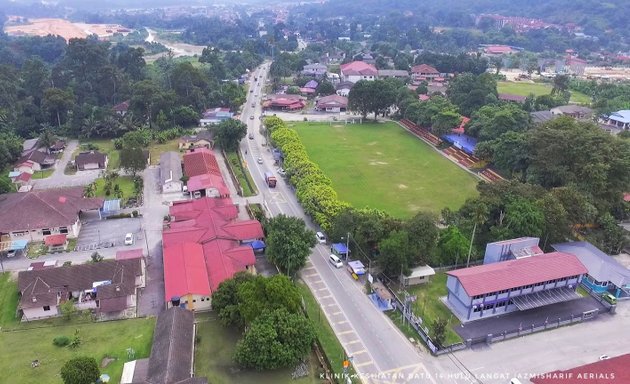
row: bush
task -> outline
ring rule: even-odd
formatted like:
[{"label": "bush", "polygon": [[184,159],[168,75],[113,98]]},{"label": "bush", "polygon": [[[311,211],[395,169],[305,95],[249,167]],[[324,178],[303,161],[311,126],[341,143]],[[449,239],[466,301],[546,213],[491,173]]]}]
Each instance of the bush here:
[{"label": "bush", "polygon": [[122,138],[116,138],[112,140],[113,142],[114,147],[116,150],[120,150],[123,149],[123,142]]},{"label": "bush", "polygon": [[139,212],[137,210],[133,210],[131,213],[131,216],[134,217],[134,218],[139,216]]},{"label": "bush", "polygon": [[62,347],[67,346],[70,342],[70,341],[69,337],[65,336],[58,336],[53,339],[53,345],[60,347]]}]

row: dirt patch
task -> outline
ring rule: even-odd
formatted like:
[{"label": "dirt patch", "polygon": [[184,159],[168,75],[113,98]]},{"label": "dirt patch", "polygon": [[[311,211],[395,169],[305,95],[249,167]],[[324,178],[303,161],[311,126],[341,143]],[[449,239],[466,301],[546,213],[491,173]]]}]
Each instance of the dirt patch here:
[{"label": "dirt patch", "polygon": [[371,143],[367,143],[364,145],[372,146],[378,144],[378,142],[369,142]]},{"label": "dirt patch", "polygon": [[335,128],[342,128],[343,126],[344,125],[337,124],[332,126]]},{"label": "dirt patch", "polygon": [[369,162],[370,165],[388,165],[388,163],[387,162],[377,161],[372,160],[372,161]]},{"label": "dirt patch", "polygon": [[102,38],[111,36],[115,33],[128,34],[131,30],[118,24],[97,24],[73,23],[67,20],[54,18],[34,18],[28,20],[29,24],[15,25],[9,25],[4,28],[8,35],[32,35],[37,36],[58,35],[67,40],[74,38],[84,38],[91,34],[95,34]]},{"label": "dirt patch", "polygon": [[376,152],[377,155],[381,155],[384,153],[380,152]]},{"label": "dirt patch", "polygon": [[399,184],[398,187],[400,189],[407,189],[408,187],[407,185],[403,184]]},{"label": "dirt patch", "polygon": [[106,357],[102,359],[101,364],[101,368],[105,368],[110,364],[116,360],[116,359],[110,357]]}]

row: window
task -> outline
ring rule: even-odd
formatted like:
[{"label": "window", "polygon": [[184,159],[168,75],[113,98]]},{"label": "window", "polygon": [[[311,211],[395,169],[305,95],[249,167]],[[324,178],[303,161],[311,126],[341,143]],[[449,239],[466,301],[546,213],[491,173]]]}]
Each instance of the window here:
[{"label": "window", "polygon": [[68,231],[67,227],[60,227],[59,229],[59,233],[64,234],[68,234]]},{"label": "window", "polygon": [[203,303],[205,300],[205,298],[202,297],[201,300]]},{"label": "window", "polygon": [[44,228],[43,230],[42,228],[42,233],[44,236],[49,235],[51,235],[51,230],[48,228]]},{"label": "window", "polygon": [[44,306],[43,309],[45,311],[50,311],[50,306]]},{"label": "window", "polygon": [[481,311],[481,306],[477,306],[473,307],[473,312],[477,312]]}]

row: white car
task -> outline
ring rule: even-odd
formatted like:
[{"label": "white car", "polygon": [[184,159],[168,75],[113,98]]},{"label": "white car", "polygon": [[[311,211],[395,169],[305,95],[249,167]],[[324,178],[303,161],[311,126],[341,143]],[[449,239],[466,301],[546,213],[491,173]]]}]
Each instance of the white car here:
[{"label": "white car", "polygon": [[259,164],[263,164],[263,160],[262,157],[258,157],[257,159],[257,163]]},{"label": "white car", "polygon": [[134,237],[132,233],[127,233],[125,236],[124,244],[127,245],[132,245],[134,240]]},{"label": "white car", "polygon": [[602,354],[599,358],[600,362],[601,361],[609,359],[609,356],[605,354],[603,356]]}]

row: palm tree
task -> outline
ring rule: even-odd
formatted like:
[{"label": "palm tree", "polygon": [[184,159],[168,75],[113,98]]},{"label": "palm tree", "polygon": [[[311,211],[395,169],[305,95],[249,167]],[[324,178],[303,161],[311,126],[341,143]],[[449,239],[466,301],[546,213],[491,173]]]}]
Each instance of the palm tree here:
[{"label": "palm tree", "polygon": [[42,131],[38,141],[39,145],[45,148],[47,153],[49,152],[49,148],[55,143],[56,137],[53,132],[52,127],[49,123],[41,123]]},{"label": "palm tree", "polygon": [[489,212],[487,206],[483,203],[478,203],[474,208],[472,215],[472,219],[474,224],[469,247],[467,259],[466,267],[469,267],[469,265],[472,249],[473,244],[477,226],[479,224],[483,224],[487,217]]}]

